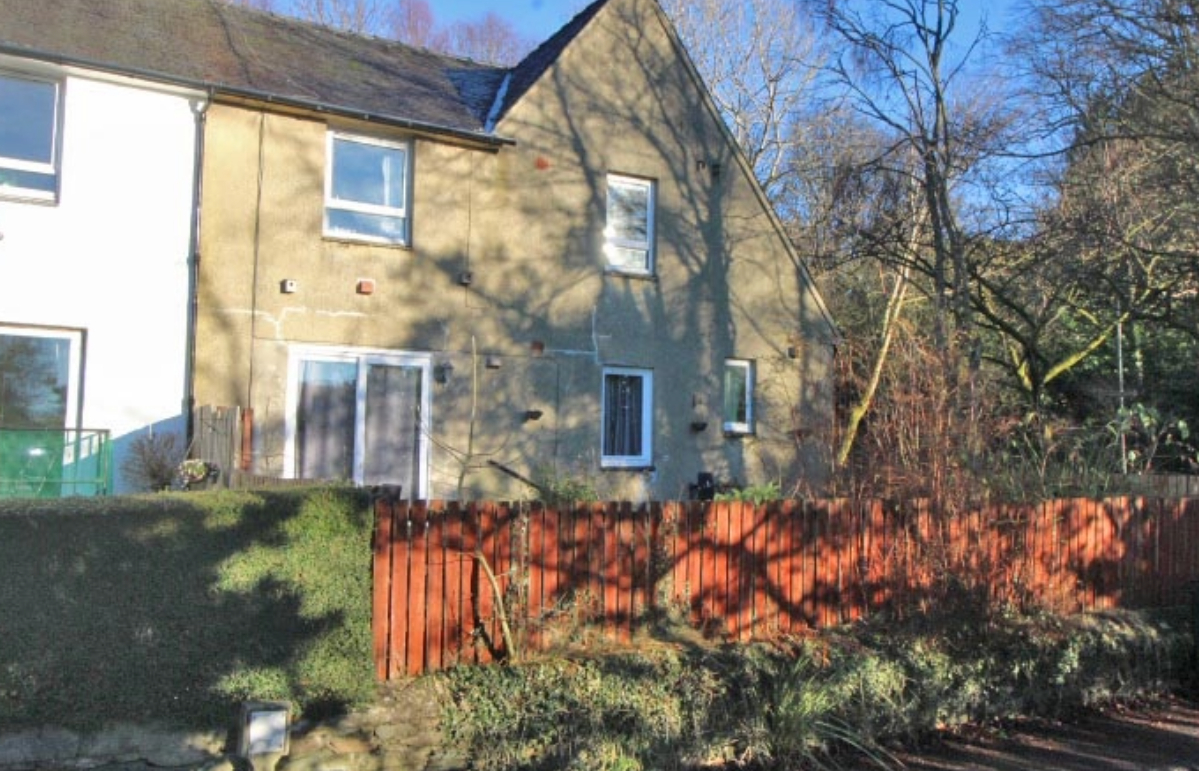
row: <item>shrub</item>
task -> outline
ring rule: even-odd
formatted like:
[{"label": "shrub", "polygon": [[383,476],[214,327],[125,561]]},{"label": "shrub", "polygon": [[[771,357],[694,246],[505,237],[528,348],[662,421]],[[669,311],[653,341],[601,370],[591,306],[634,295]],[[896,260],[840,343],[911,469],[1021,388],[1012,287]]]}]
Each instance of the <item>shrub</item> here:
[{"label": "shrub", "polygon": [[149,492],[168,490],[176,483],[178,467],[187,452],[180,437],[174,433],[161,432],[140,434],[130,442],[128,452],[121,464],[121,471],[132,486],[142,491]]},{"label": "shrub", "polygon": [[767,502],[779,500],[783,497],[778,482],[770,482],[761,484],[734,488],[716,493],[714,499],[720,501],[731,501],[750,502],[759,506]]},{"label": "shrub", "polygon": [[600,771],[683,768],[701,764],[734,762],[756,768],[836,768],[851,760],[853,767],[892,767],[887,742],[916,738],[943,728],[1022,715],[1052,716],[1115,699],[1152,695],[1178,684],[1190,661],[1191,641],[1181,625],[1151,615],[1111,612],[1068,618],[1045,616],[998,618],[985,625],[965,626],[951,617],[916,619],[900,624],[879,620],[817,633],[795,645],[659,646],[586,658],[549,658],[508,667],[458,668],[438,675],[451,695],[443,707],[446,731],[478,768],[531,769],[566,768]]}]

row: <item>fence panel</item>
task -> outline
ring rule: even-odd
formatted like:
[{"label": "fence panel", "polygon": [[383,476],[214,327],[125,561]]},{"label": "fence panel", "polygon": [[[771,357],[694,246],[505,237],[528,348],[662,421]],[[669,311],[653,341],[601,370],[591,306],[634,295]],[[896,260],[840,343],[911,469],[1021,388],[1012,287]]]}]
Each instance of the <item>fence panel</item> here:
[{"label": "fence panel", "polygon": [[[601,633],[615,641],[626,641],[666,612],[682,617],[706,634],[743,641],[840,623],[888,608],[928,607],[953,581],[998,601],[1037,604],[1060,611],[1183,604],[1199,571],[1199,501],[1128,498],[1073,500],[981,509],[953,517],[939,516],[925,501],[899,506],[873,501],[778,502],[762,506],[724,502],[676,502],[637,507],[626,504],[585,504],[560,510],[504,504],[379,501],[374,546],[373,647],[379,679],[397,678],[462,663],[489,663],[509,654],[512,642],[536,651],[559,643],[558,623],[572,632]],[[515,641],[505,638],[505,616]]]}]

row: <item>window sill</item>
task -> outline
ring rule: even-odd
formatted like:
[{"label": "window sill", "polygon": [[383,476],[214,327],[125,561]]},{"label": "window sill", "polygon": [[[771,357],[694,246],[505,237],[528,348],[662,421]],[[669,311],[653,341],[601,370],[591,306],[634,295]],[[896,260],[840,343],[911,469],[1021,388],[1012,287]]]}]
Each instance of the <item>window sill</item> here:
[{"label": "window sill", "polygon": [[57,194],[46,195],[35,192],[23,192],[18,189],[6,190],[0,186],[0,201],[7,202],[28,204],[46,206],[56,206],[60,203]]},{"label": "window sill", "polygon": [[608,472],[652,472],[656,471],[656,467],[651,464],[615,465],[601,463],[601,471]]},{"label": "window sill", "polygon": [[412,249],[410,243],[402,242],[393,242],[381,240],[374,240],[367,238],[356,238],[350,235],[323,233],[322,238],[323,242],[364,247],[369,247],[409,251]]},{"label": "window sill", "polygon": [[653,282],[657,282],[658,279],[656,274],[651,272],[632,271],[611,267],[605,267],[604,274],[608,276],[638,280],[643,280]]}]

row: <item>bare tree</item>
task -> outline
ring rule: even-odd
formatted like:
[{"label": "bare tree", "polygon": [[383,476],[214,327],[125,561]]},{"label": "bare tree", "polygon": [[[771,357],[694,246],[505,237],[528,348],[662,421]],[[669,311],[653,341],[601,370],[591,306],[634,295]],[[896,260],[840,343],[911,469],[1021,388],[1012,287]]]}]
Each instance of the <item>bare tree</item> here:
[{"label": "bare tree", "polygon": [[806,138],[799,125],[815,100],[815,81],[827,54],[807,15],[791,0],[664,0],[662,5],[675,26],[740,147],[745,152],[761,184],[776,207],[787,210],[800,182],[790,159],[792,147]]},{"label": "bare tree", "polygon": [[379,34],[384,31],[387,12],[382,0],[293,0],[293,12],[299,17],[320,24],[358,34]]},{"label": "bare tree", "polygon": [[398,0],[390,15],[390,28],[391,36],[403,43],[419,47],[439,50],[444,44],[437,33],[435,18],[427,0]]},{"label": "bare tree", "polygon": [[488,12],[482,19],[475,21],[462,21],[452,24],[441,33],[441,49],[448,53],[492,64],[515,65],[533,46],[532,42],[522,37],[510,23],[493,12]]},{"label": "bare tree", "polygon": [[865,15],[860,4],[834,1],[815,6],[830,31],[849,45],[830,67],[836,82],[850,94],[855,108],[892,138],[892,144],[878,164],[900,172],[910,168],[922,200],[928,240],[920,248],[903,250],[913,269],[927,277],[933,305],[932,337],[950,379],[950,390],[958,394],[957,413],[963,432],[975,433],[978,415],[977,378],[982,359],[982,343],[975,325],[972,295],[981,267],[974,261],[982,240],[963,226],[962,210],[970,202],[964,188],[1001,142],[1008,117],[996,97],[997,89],[979,89],[970,79],[968,64],[986,29],[977,30],[964,46],[956,47],[960,10],[957,0],[878,0]]},{"label": "bare tree", "polygon": [[1068,0],[1032,4],[1030,31],[1017,50],[1029,66],[1058,145],[1064,149],[1053,222],[1091,274],[1091,278],[1137,318],[1180,330],[1199,342],[1199,13],[1192,2],[1181,0]]}]

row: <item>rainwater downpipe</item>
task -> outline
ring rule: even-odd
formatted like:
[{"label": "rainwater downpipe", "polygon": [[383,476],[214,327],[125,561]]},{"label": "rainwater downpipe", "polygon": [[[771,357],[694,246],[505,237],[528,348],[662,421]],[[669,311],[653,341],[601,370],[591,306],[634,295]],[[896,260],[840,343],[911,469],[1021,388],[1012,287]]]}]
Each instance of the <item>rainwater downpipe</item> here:
[{"label": "rainwater downpipe", "polygon": [[188,274],[185,370],[183,404],[185,418],[186,446],[191,447],[194,440],[195,387],[194,386],[198,313],[198,286],[200,259],[201,204],[203,188],[203,167],[207,111],[212,99],[211,89],[206,96],[191,101],[190,105],[195,121],[195,134],[193,155],[192,210],[190,226],[190,252],[188,256]]}]

